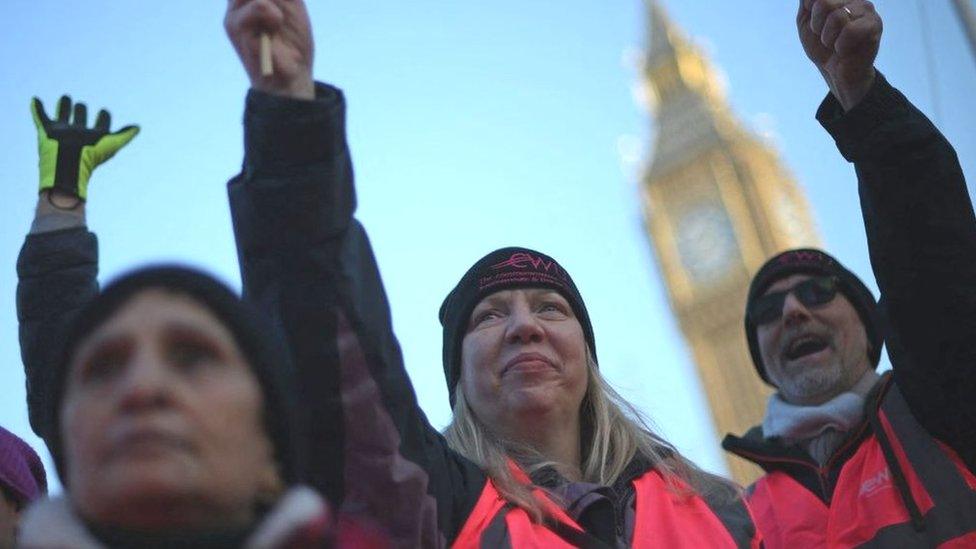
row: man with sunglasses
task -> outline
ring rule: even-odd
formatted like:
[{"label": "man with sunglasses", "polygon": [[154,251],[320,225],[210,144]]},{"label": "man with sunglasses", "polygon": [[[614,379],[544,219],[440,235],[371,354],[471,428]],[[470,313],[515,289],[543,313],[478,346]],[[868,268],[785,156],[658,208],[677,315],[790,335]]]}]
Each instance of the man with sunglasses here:
[{"label": "man with sunglasses", "polygon": [[[764,425],[764,433],[797,440],[806,439],[794,430],[802,429],[810,423],[808,417],[795,427],[790,420],[797,416],[783,406],[815,407],[848,391],[862,398],[841,401],[860,408],[862,399],[880,378],[874,370],[878,363],[883,342],[878,319],[876,303],[871,293],[859,279],[828,254],[816,249],[797,249],[782,253],[769,260],[754,277],[750,290],[746,315],[746,330],[750,351],[760,377],[766,382],[778,388],[779,392],[772,400]],[[806,441],[808,454],[821,462],[832,445],[814,438]]]},{"label": "man with sunglasses", "polygon": [[[748,498],[767,547],[976,547],[976,263],[976,218],[956,154],[934,125],[876,71],[873,64],[879,48],[882,23],[872,4],[865,0],[800,0],[797,22],[801,43],[831,89],[816,115],[847,160],[854,163],[872,265],[881,295],[880,305],[858,278],[822,250],[789,250],[769,259],[756,274],[748,292],[744,329],[758,376],[778,390],[770,399],[763,422],[741,437],[728,436],[722,444],[727,450],[761,466],[767,473],[748,489]],[[887,347],[893,371],[880,376],[875,373],[883,343]]]}]

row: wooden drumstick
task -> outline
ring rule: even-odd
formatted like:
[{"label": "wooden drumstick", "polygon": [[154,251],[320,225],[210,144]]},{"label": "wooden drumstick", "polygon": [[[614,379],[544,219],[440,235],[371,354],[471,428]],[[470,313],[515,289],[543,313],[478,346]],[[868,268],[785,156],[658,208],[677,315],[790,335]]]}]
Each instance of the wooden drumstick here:
[{"label": "wooden drumstick", "polygon": [[270,36],[265,32],[260,33],[260,65],[261,75],[265,77],[272,75],[274,71],[272,59]]}]

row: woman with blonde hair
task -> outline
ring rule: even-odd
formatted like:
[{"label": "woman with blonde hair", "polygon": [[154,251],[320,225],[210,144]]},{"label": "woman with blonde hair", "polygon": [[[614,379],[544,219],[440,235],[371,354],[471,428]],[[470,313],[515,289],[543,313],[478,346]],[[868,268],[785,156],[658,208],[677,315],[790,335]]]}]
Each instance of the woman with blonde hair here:
[{"label": "woman with blonde hair", "polygon": [[[671,546],[721,545],[734,540],[737,546],[754,538],[747,511],[735,486],[698,469],[644,423],[639,413],[612,389],[601,375],[595,358],[595,338],[584,301],[568,272],[556,260],[535,250],[513,247],[492,251],[473,265],[446,298],[439,313],[443,329],[443,364],[455,416],[445,432],[450,447],[481,467],[490,479],[480,497],[474,515],[504,519],[507,532],[544,539],[551,534],[533,525],[541,525],[570,543],[644,546],[661,543]],[[480,545],[498,533],[469,518],[457,539],[462,544]]]}]

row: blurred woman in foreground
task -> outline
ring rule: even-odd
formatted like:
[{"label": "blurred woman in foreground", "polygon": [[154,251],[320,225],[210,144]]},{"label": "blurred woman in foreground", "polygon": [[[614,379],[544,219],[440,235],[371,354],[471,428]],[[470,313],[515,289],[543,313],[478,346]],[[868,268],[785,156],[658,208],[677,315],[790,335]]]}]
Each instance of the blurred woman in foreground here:
[{"label": "blurred woman in foreground", "polygon": [[66,338],[59,368],[54,372],[51,449],[65,493],[62,497],[39,502],[29,508],[22,524],[20,544],[25,547],[322,547],[344,538],[368,544],[369,536],[349,522],[340,524],[338,540],[335,525],[323,500],[312,490],[298,485],[301,455],[294,436],[289,364],[266,325],[225,286],[203,273],[180,267],[157,267],[138,270],[114,282],[79,312]]}]

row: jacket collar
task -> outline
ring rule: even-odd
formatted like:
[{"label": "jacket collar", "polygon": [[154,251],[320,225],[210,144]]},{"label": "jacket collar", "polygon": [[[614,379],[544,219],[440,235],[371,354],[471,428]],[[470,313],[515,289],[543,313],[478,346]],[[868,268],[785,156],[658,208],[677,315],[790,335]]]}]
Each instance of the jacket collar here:
[{"label": "jacket collar", "polygon": [[863,441],[872,433],[871,418],[876,415],[881,401],[892,381],[891,372],[886,372],[865,398],[865,413],[860,423],[855,426],[822,467],[807,452],[797,445],[788,445],[777,439],[765,439],[760,426],[755,426],[741,436],[727,435],[722,442],[722,448],[759,466],[767,473],[781,471],[799,482],[823,499],[829,499],[830,493],[842,466],[857,450]]},{"label": "jacket collar", "polygon": [[[28,508],[22,520],[20,529],[19,546],[29,549],[40,548],[81,549],[106,549],[105,543],[95,537],[79,516],[75,513],[67,499],[63,496],[37,501]],[[330,517],[328,508],[324,500],[308,487],[295,487],[288,491],[260,522],[245,542],[246,547],[257,549],[270,549],[286,545],[292,537],[302,532],[304,528],[328,521]]]},{"label": "jacket collar", "polygon": [[[758,425],[753,427],[741,436],[729,434],[724,438],[722,445],[724,449],[756,464],[768,471],[791,461],[799,461],[817,467],[817,463],[803,450],[798,445],[785,443],[779,438],[764,438],[762,426]],[[866,396],[864,418],[850,430],[850,434],[841,444],[828,461],[828,464],[847,461],[843,454],[847,452],[851,453],[867,435],[870,416],[876,414],[882,398],[887,391],[892,380],[891,372],[885,372]]]}]

